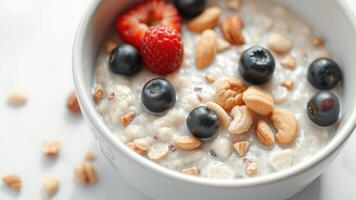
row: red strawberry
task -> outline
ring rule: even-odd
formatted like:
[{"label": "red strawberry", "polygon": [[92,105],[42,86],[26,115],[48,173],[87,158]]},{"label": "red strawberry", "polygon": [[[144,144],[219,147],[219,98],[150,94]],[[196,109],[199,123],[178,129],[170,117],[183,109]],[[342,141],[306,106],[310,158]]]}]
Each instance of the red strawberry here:
[{"label": "red strawberry", "polygon": [[142,57],[146,68],[150,71],[157,74],[162,75],[166,75],[175,71],[181,66],[183,59],[184,52],[183,49],[183,44],[181,34],[174,29],[168,26],[159,25],[150,27],[146,32],[142,40],[140,51]]},{"label": "red strawberry", "polygon": [[150,26],[156,25],[160,25],[169,26],[173,28],[179,33],[181,29],[181,18],[178,11],[176,9],[171,3],[168,3],[163,0],[147,0],[136,4],[131,7],[118,17],[116,23],[116,28],[120,37],[123,41],[134,45],[139,49],[141,42],[142,38],[146,31]]}]

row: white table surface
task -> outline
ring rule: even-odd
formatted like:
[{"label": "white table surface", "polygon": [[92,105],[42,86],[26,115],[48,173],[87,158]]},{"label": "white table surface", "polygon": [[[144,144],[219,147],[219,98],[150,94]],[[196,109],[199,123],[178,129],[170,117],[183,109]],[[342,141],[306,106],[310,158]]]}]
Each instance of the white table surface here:
[{"label": "white table surface", "polygon": [[[145,200],[149,199],[127,184],[115,171],[100,153],[90,135],[89,130],[83,120],[79,117],[69,114],[65,108],[65,103],[68,92],[73,88],[71,73],[71,47],[77,25],[80,17],[90,0],[0,0],[0,162],[0,176],[10,173],[17,173],[22,177],[23,187],[20,193],[13,192],[0,184],[0,200],[15,199],[22,200],[45,199],[40,191],[43,176],[54,176],[59,178],[61,182],[60,190],[52,199],[94,200],[99,199],[112,200],[116,199],[135,200]],[[304,190],[291,199],[296,200],[310,199],[315,200],[356,199],[356,161],[354,152],[356,148],[356,135],[353,135],[342,153],[323,175]],[[97,159],[94,163],[98,172],[98,183],[91,186],[82,186],[73,179],[73,166],[83,160],[84,154],[89,150],[97,152]],[[60,155],[57,159],[51,160],[44,158],[40,149],[44,139],[59,139],[63,143]],[[6,103],[6,97],[9,92],[19,88],[29,93],[29,104],[20,108],[9,107]],[[356,10],[356,1],[349,0],[351,6]]]}]

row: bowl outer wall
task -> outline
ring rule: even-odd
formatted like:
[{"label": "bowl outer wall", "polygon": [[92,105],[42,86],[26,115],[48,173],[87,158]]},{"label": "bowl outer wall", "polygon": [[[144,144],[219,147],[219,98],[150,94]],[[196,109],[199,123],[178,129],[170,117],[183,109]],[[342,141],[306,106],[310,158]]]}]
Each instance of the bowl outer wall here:
[{"label": "bowl outer wall", "polygon": [[[353,36],[355,31],[351,13],[345,5],[343,1],[321,0],[310,1],[306,0],[297,1],[287,0],[283,1],[301,16],[303,16],[329,39],[331,49],[343,49],[339,51],[333,51],[338,59],[340,58],[342,66],[346,66],[345,70],[344,92],[349,95],[344,100],[344,105],[348,108],[344,113],[344,120],[332,141],[322,150],[311,159],[286,170],[264,176],[241,180],[221,181],[186,176],[160,166],[135,154],[124,145],[116,140],[108,129],[95,109],[91,94],[94,61],[99,47],[116,14],[122,5],[126,5],[130,1],[104,1],[94,0],[84,15],[78,29],[73,50],[73,74],[78,97],[84,117],[89,123],[98,142],[105,155],[133,185],[156,199],[169,198],[173,200],[172,196],[190,199],[202,198],[203,193],[205,199],[215,199],[220,195],[225,194],[226,199],[235,198],[239,196],[251,197],[257,193],[265,197],[269,197],[267,193],[272,193],[271,198],[278,199],[284,198],[293,194],[301,189],[319,175],[335,156],[354,128],[356,115],[353,103],[356,92],[351,83],[352,75],[356,74],[351,64],[356,50],[352,45],[356,42]],[[323,4],[323,9],[316,13],[316,8]],[[177,190],[183,190],[183,193],[176,193]],[[283,192],[275,192],[283,188]],[[329,30],[339,30],[333,32]],[[345,49],[350,49],[348,53]]]}]

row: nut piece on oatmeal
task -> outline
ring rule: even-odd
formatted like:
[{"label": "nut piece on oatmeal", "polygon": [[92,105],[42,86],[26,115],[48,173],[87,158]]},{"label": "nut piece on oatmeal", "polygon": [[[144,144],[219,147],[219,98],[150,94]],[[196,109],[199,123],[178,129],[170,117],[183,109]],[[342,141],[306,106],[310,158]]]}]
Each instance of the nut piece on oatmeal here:
[{"label": "nut piece on oatmeal", "polygon": [[148,155],[149,159],[156,161],[164,159],[168,154],[169,150],[169,149],[168,145],[161,143],[157,143],[159,144],[153,144],[155,145],[151,146],[148,152]]},{"label": "nut piece on oatmeal", "polygon": [[85,160],[87,161],[91,161],[95,160],[96,157],[94,153],[90,151],[88,151],[85,156]]},{"label": "nut piece on oatmeal", "polygon": [[136,116],[136,112],[130,112],[125,114],[119,117],[120,121],[120,122],[123,127],[127,127],[130,123]]},{"label": "nut piece on oatmeal", "polygon": [[273,109],[274,103],[272,96],[265,90],[257,86],[250,86],[243,94],[242,98],[246,105],[253,111],[261,115],[267,115],[271,113]]},{"label": "nut piece on oatmeal", "polygon": [[138,138],[133,141],[136,147],[143,151],[145,151],[149,150],[150,146],[149,142],[148,142],[147,138]]},{"label": "nut piece on oatmeal", "polygon": [[283,81],[281,85],[288,89],[290,92],[293,88],[294,84],[294,82],[290,80],[286,80],[284,81]]},{"label": "nut piece on oatmeal", "polygon": [[259,120],[257,123],[256,133],[256,137],[258,140],[260,142],[265,145],[269,147],[271,147],[274,145],[275,141],[273,132],[270,126],[263,120]]},{"label": "nut piece on oatmeal", "polygon": [[246,86],[240,79],[231,77],[223,80],[217,83],[217,85],[215,97],[216,102],[227,111],[229,111],[234,107],[237,105],[241,105],[243,103],[242,98],[242,93],[246,90]]},{"label": "nut piece on oatmeal", "polygon": [[251,111],[247,106],[243,105],[244,106],[236,106],[232,109],[231,113],[234,117],[233,121],[230,124],[228,128],[229,132],[232,134],[241,134],[247,132],[251,127],[253,123],[253,115]]},{"label": "nut piece on oatmeal", "polygon": [[225,3],[227,3],[227,8],[233,11],[239,11],[241,4],[240,0],[229,0]]},{"label": "nut piece on oatmeal", "polygon": [[242,18],[239,16],[227,16],[229,17],[225,17],[220,26],[221,31],[224,37],[229,43],[237,45],[241,45],[245,43],[245,39],[242,33],[243,26],[244,26]]},{"label": "nut piece on oatmeal", "polygon": [[258,171],[257,169],[257,165],[254,163],[248,163],[246,166],[246,174],[250,176],[252,176],[256,175]]},{"label": "nut piece on oatmeal", "polygon": [[248,141],[240,141],[242,142],[238,142],[233,145],[233,147],[236,151],[240,157],[244,156],[246,153],[250,145],[250,142]]},{"label": "nut piece on oatmeal", "polygon": [[67,99],[67,107],[70,112],[75,113],[80,113],[80,108],[78,100],[76,95],[74,91],[72,91],[69,95]]},{"label": "nut piece on oatmeal", "polygon": [[3,183],[8,187],[14,190],[20,191],[18,190],[20,190],[22,186],[22,182],[20,177],[18,175],[14,174],[9,174],[11,175],[8,175],[4,177],[3,178]]},{"label": "nut piece on oatmeal", "polygon": [[275,152],[270,155],[268,159],[268,163],[271,165],[274,170],[278,171],[284,169],[285,169],[291,166],[293,162],[293,153],[291,149],[287,149],[276,152]]},{"label": "nut piece on oatmeal", "polygon": [[232,143],[230,139],[225,137],[216,137],[211,144],[211,151],[212,149],[215,153],[217,157],[226,159],[227,158],[231,155],[232,149]]},{"label": "nut piece on oatmeal", "polygon": [[195,32],[201,32],[207,29],[212,29],[218,24],[219,18],[222,12],[220,8],[218,7],[212,7],[208,8],[202,13],[196,17],[189,21],[187,25],[189,30]]},{"label": "nut piece on oatmeal", "polygon": [[199,168],[197,167],[189,167],[191,168],[186,168],[182,169],[182,173],[190,175],[198,175],[199,173]]},{"label": "nut piece on oatmeal", "polygon": [[284,58],[280,61],[280,64],[284,67],[288,69],[293,70],[295,69],[297,65],[296,64],[295,58],[291,56],[288,56]]},{"label": "nut piece on oatmeal", "polygon": [[231,121],[231,119],[224,109],[219,105],[211,101],[210,101],[206,103],[206,106],[210,109],[214,111],[218,116],[220,120],[221,125],[225,128],[229,128],[228,127]]},{"label": "nut piece on oatmeal", "polygon": [[78,181],[82,184],[92,184],[96,182],[96,170],[92,164],[88,162],[83,162],[75,167],[75,176]]},{"label": "nut piece on oatmeal", "polygon": [[218,37],[217,44],[217,50],[219,53],[224,51],[230,48],[231,46],[231,44],[227,41],[223,39],[219,38]]},{"label": "nut piece on oatmeal", "polygon": [[268,39],[268,47],[273,51],[276,53],[280,54],[284,54],[289,52],[292,49],[293,45],[292,41],[283,34],[278,32],[274,32],[276,33],[271,33]]},{"label": "nut piece on oatmeal", "polygon": [[217,53],[217,38],[216,34],[213,30],[209,29],[203,32],[199,38],[196,45],[196,55],[195,59],[196,67],[200,69],[206,68],[208,66],[214,61],[216,53]]},{"label": "nut piece on oatmeal", "polygon": [[214,162],[208,165],[206,171],[206,175],[208,178],[217,179],[233,179],[234,176],[233,172],[230,167],[221,162],[217,161],[218,162]]},{"label": "nut piece on oatmeal", "polygon": [[201,145],[201,141],[194,137],[190,136],[179,136],[174,139],[174,141],[175,145],[179,148],[183,150],[192,150],[196,149]]},{"label": "nut piece on oatmeal", "polygon": [[277,131],[277,132],[275,136],[276,141],[281,144],[287,144],[295,140],[298,130],[298,122],[295,116],[290,111],[283,109],[275,109],[270,116],[270,120],[273,125]]},{"label": "nut piece on oatmeal", "polygon": [[208,83],[212,83],[215,82],[216,78],[214,75],[210,74],[206,74],[204,77]]},{"label": "nut piece on oatmeal", "polygon": [[314,37],[312,40],[312,44],[317,47],[324,46],[325,42],[325,39],[321,37]]},{"label": "nut piece on oatmeal", "polygon": [[16,106],[20,106],[26,104],[28,99],[27,100],[27,95],[24,91],[18,90],[14,90],[16,91],[13,91],[9,94],[7,98],[7,102],[11,105]]},{"label": "nut piece on oatmeal", "polygon": [[60,184],[59,180],[57,178],[51,177],[45,177],[43,181],[42,189],[43,191],[47,197],[51,197],[58,191]]},{"label": "nut piece on oatmeal", "polygon": [[54,140],[50,141],[44,141],[42,147],[42,152],[47,156],[53,157],[58,155],[60,148],[60,142],[57,140]]},{"label": "nut piece on oatmeal", "polygon": [[142,155],[146,152],[142,150],[143,149],[138,148],[134,142],[130,142],[128,143],[127,144],[127,145],[130,149],[139,154]]},{"label": "nut piece on oatmeal", "polygon": [[104,98],[104,91],[103,87],[99,86],[95,88],[93,92],[93,96],[95,101],[98,102]]}]

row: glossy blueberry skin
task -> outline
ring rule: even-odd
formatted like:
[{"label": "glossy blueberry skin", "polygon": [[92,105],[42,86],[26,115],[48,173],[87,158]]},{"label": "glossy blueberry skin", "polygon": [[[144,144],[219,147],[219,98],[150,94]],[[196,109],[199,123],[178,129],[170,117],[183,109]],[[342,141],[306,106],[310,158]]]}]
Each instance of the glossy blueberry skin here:
[{"label": "glossy blueberry skin", "polygon": [[340,106],[339,101],[336,95],[335,95],[329,91],[325,90],[321,91],[320,91],[316,94],[308,101],[307,106],[307,114],[311,121],[320,126],[330,126],[337,122],[339,116],[340,110]]},{"label": "glossy blueberry skin", "polygon": [[215,112],[205,106],[199,106],[192,110],[189,114],[186,121],[187,126],[192,135],[202,140],[207,140],[215,137],[219,128],[220,124],[219,118]]},{"label": "glossy blueberry skin", "polygon": [[191,19],[191,18],[195,17],[204,11],[206,4],[206,0],[173,0],[173,2],[175,6],[178,10],[181,16],[187,19]]},{"label": "glossy blueberry skin", "polygon": [[272,78],[275,67],[275,61],[271,53],[266,49],[260,46],[253,46],[243,52],[240,58],[239,70],[240,74],[244,80],[253,84],[263,84],[267,82]]},{"label": "glossy blueberry skin", "polygon": [[142,59],[139,53],[138,49],[131,45],[127,44],[121,44],[112,50],[109,60],[109,64],[111,72],[115,74],[119,74],[123,75],[130,76],[137,74],[141,69],[143,64],[142,63]]},{"label": "glossy blueberry skin", "polygon": [[144,86],[142,92],[142,102],[146,108],[150,111],[154,113],[161,113],[166,111],[174,106],[176,101],[176,93],[174,88],[172,84],[167,80],[163,78],[156,78],[147,82]]},{"label": "glossy blueberry skin", "polygon": [[315,87],[319,89],[330,89],[334,87],[341,79],[342,78],[342,74],[341,70],[339,66],[336,62],[331,59],[327,58],[318,58],[311,63],[309,67],[307,77],[310,83]]}]

